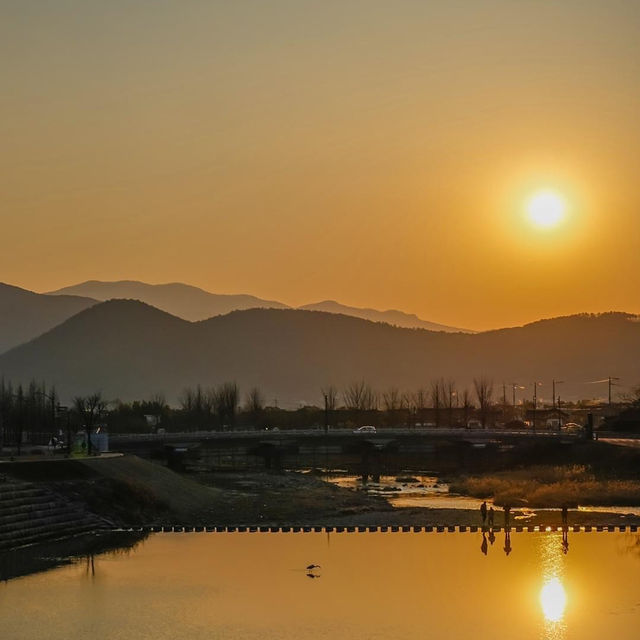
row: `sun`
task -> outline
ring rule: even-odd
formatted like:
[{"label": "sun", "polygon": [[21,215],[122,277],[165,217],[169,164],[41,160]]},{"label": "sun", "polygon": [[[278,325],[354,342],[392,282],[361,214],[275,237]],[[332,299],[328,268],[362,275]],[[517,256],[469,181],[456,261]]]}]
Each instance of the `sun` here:
[{"label": "sun", "polygon": [[541,190],[533,194],[528,200],[526,205],[526,209],[530,222],[535,226],[542,229],[550,229],[558,226],[564,219],[567,207],[565,199],[559,193],[549,190]]},{"label": "sun", "polygon": [[540,601],[545,618],[552,622],[557,622],[563,617],[567,601],[566,591],[558,578],[554,577],[546,582],[542,588],[540,594]]}]

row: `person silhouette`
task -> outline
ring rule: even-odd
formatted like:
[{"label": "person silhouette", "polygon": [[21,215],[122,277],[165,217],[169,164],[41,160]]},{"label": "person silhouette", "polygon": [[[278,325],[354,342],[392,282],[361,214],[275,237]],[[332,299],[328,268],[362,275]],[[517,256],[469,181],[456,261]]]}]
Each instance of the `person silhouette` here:
[{"label": "person silhouette", "polygon": [[488,552],[488,547],[486,535],[483,531],[482,537],[481,550],[481,552],[486,556]]},{"label": "person silhouette", "polygon": [[481,518],[482,520],[483,525],[485,524],[487,516],[487,505],[486,501],[483,501],[480,507]]},{"label": "person silhouette", "polygon": [[568,508],[565,504],[562,507],[562,523],[563,527],[566,527],[568,523]]},{"label": "person silhouette", "polygon": [[505,533],[505,541],[504,550],[506,555],[508,556],[512,550],[511,543],[510,535],[510,531],[508,529]]},{"label": "person silhouette", "polygon": [[488,521],[489,527],[493,527],[494,525],[494,511],[493,507],[490,507],[488,513]]}]

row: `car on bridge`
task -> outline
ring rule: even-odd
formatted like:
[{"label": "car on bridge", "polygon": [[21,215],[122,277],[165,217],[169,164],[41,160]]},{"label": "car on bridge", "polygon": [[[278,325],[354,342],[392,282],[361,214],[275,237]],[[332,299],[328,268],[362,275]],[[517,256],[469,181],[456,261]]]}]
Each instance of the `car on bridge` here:
[{"label": "car on bridge", "polygon": [[372,425],[366,425],[360,427],[356,429],[354,429],[353,433],[357,434],[370,433],[376,433],[376,427]]}]

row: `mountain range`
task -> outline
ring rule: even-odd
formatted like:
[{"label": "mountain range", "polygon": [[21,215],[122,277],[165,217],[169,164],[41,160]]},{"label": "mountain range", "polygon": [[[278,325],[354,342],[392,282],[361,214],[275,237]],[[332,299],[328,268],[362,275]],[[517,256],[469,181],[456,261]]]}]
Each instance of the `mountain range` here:
[{"label": "mountain range", "polygon": [[330,313],[347,315],[364,319],[375,322],[382,322],[390,324],[394,326],[408,328],[420,328],[435,331],[473,333],[472,331],[423,320],[414,314],[410,314],[397,310],[388,310],[384,311],[368,308],[359,308],[344,305],[332,300],[328,300],[297,307],[302,310],[319,311]]},{"label": "mountain range", "polygon": [[94,299],[84,297],[67,295],[55,296],[46,296],[0,282],[0,353],[34,338],[49,330],[79,312],[97,303]]},{"label": "mountain range", "polygon": [[500,394],[502,382],[526,384],[528,397],[534,380],[546,382],[537,395],[549,398],[551,378],[563,380],[560,392],[566,399],[602,395],[606,389],[584,384],[614,374],[630,385],[640,381],[640,323],[635,315],[620,313],[572,316],[540,321],[520,327],[472,334],[436,332],[396,327],[338,314],[290,309],[254,309],[238,311],[197,322],[189,322],[141,302],[130,300],[114,300],[90,306],[41,336],[0,356],[0,374],[17,382],[35,377],[55,385],[63,397],[101,390],[107,398],[128,400],[162,392],[174,403],[183,388],[200,384],[207,386],[234,379],[244,391],[257,385],[268,398],[277,398],[283,407],[320,402],[320,388],[331,383],[339,388],[363,378],[379,391],[393,386],[411,391],[439,377],[454,379],[459,388],[471,388],[475,376],[486,375],[494,379]]},{"label": "mountain range", "polygon": [[[104,301],[111,299],[136,299],[184,319],[192,321],[204,320],[217,315],[223,315],[232,311],[253,308],[292,308],[278,301],[267,300],[245,294],[237,295],[215,294],[193,286],[179,283],[153,285],[136,281],[122,281],[106,282],[93,280],[70,286],[50,292],[46,295],[69,295],[87,297],[97,300]],[[381,311],[369,308],[359,308],[341,304],[331,299],[298,307],[303,310],[313,310],[347,315],[361,318],[376,322],[384,322],[397,326],[411,328],[421,328],[437,331],[455,332],[468,330],[440,324],[424,320],[415,315],[396,310]]]},{"label": "mountain range", "polygon": [[134,299],[148,304],[166,312],[189,321],[197,321],[239,310],[254,308],[289,308],[284,304],[276,301],[266,300],[250,295],[243,294],[237,295],[214,294],[190,285],[179,283],[174,283],[153,285],[137,281],[124,281],[106,282],[94,280],[56,290],[45,294],[51,296],[67,295],[87,297],[101,301],[113,299]]},{"label": "mountain range", "polygon": [[[192,286],[180,283],[154,285],[135,281],[122,281],[112,282],[88,281],[44,294],[37,293],[6,284],[0,283],[0,353],[37,337],[84,309],[97,303],[111,299],[132,299],[141,301],[188,321],[198,321],[240,310],[255,308],[290,308],[287,304],[244,294],[234,295],[214,294]],[[414,315],[395,310],[383,311],[351,307],[332,301],[325,301],[301,307],[305,309],[338,313],[403,327],[422,328],[438,331],[459,331],[463,330],[423,320]]]}]

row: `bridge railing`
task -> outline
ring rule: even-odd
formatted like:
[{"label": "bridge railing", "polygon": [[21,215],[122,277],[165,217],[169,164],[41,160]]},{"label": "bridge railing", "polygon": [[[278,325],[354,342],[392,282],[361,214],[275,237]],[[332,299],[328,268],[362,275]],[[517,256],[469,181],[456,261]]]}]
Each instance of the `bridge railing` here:
[{"label": "bridge railing", "polygon": [[[381,439],[402,436],[430,436],[476,438],[484,440],[496,439],[508,437],[524,437],[544,439],[578,439],[584,436],[579,432],[574,432],[535,430],[474,429],[462,428],[382,428],[375,432],[357,433],[350,429],[332,429],[327,432],[332,437],[349,437],[367,439]],[[323,429],[289,429],[281,431],[226,431],[222,432],[201,430],[185,432],[169,432],[157,434],[110,434],[111,442],[148,442],[237,439],[288,439],[293,437],[324,438],[327,434]]]}]

